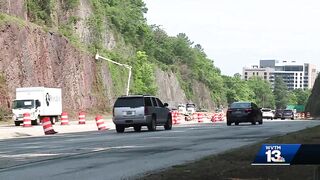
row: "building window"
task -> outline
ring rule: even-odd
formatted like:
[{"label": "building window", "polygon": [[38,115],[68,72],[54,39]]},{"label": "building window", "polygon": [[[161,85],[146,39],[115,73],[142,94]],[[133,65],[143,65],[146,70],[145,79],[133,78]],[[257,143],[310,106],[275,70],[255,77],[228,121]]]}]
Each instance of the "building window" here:
[{"label": "building window", "polygon": [[247,79],[247,76],[245,76],[245,79]]},{"label": "building window", "polygon": [[300,89],[302,86],[302,84],[300,84]]},{"label": "building window", "polygon": [[253,72],[253,75],[255,75],[255,72]]},{"label": "building window", "polygon": [[264,73],[265,77],[267,74],[265,71]]},{"label": "building window", "polygon": [[264,76],[265,81],[267,78],[267,76]]},{"label": "building window", "polygon": [[257,77],[259,74],[259,72],[257,72]]},{"label": "building window", "polygon": [[300,73],[300,76],[302,76],[302,73]]},{"label": "building window", "polygon": [[245,72],[245,75],[247,75],[247,72]]}]

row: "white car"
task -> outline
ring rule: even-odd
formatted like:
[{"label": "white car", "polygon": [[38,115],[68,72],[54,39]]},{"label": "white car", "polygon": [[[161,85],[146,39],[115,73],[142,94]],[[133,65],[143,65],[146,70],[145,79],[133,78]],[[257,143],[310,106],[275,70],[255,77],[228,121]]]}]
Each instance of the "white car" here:
[{"label": "white car", "polygon": [[273,109],[267,108],[263,108],[261,109],[262,113],[262,117],[266,119],[270,119],[273,120],[274,116],[274,114],[272,110]]}]

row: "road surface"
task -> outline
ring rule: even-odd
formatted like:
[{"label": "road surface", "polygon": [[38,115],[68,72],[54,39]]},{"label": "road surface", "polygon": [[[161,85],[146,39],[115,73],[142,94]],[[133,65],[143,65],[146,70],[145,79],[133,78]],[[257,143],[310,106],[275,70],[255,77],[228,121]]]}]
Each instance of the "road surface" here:
[{"label": "road surface", "polygon": [[156,132],[148,132],[145,128],[141,133],[136,133],[131,129],[122,134],[118,134],[113,130],[102,132],[95,131],[66,134],[59,134],[52,136],[34,137],[26,138],[8,139],[0,141],[0,179],[13,180],[18,180],[22,179],[26,180],[39,179],[51,180],[74,179],[80,180],[85,179],[132,179],[140,177],[147,173],[151,173],[175,165],[193,161],[208,155],[222,152],[234,148],[254,143],[275,135],[283,135],[287,133],[300,130],[309,127],[320,125],[320,121],[296,120],[279,121],[264,121],[263,125],[240,124],[239,126],[228,126],[224,123],[207,123],[191,124],[176,126],[170,131],[166,131],[160,126]]}]

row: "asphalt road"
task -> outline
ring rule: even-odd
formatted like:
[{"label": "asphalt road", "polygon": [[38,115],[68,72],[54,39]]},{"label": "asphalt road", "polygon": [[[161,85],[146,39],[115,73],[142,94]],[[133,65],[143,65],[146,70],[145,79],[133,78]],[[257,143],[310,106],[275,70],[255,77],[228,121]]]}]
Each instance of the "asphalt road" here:
[{"label": "asphalt road", "polygon": [[149,132],[143,129],[143,132],[137,133],[131,129],[122,134],[118,134],[113,130],[102,132],[97,131],[67,134],[59,134],[51,136],[11,139],[0,141],[0,179],[13,180],[18,180],[22,179],[26,180],[41,179],[50,180],[75,179],[79,180],[86,179],[132,179],[141,177],[146,173],[151,173],[175,165],[184,163],[195,160],[208,155],[222,152],[234,148],[250,144],[275,135],[281,135],[313,126],[320,125],[320,121],[294,120],[295,121],[265,121],[263,125],[258,125],[240,124],[240,126],[226,126],[225,123],[217,123],[214,125],[211,123],[181,125],[175,127],[170,131],[166,131],[159,127],[156,132]]}]

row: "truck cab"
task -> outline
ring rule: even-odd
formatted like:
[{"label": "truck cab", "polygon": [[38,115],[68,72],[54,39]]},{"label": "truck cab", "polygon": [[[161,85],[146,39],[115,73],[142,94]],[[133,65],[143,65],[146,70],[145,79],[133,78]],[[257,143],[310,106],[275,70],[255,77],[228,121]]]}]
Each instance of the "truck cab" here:
[{"label": "truck cab", "polygon": [[35,125],[40,123],[40,119],[39,114],[40,110],[37,108],[41,106],[41,104],[39,100],[31,99],[26,99],[24,100],[15,100],[13,101],[12,112],[14,114],[13,117],[16,126],[19,126],[23,121],[23,114],[25,113],[29,113],[32,124]]}]

